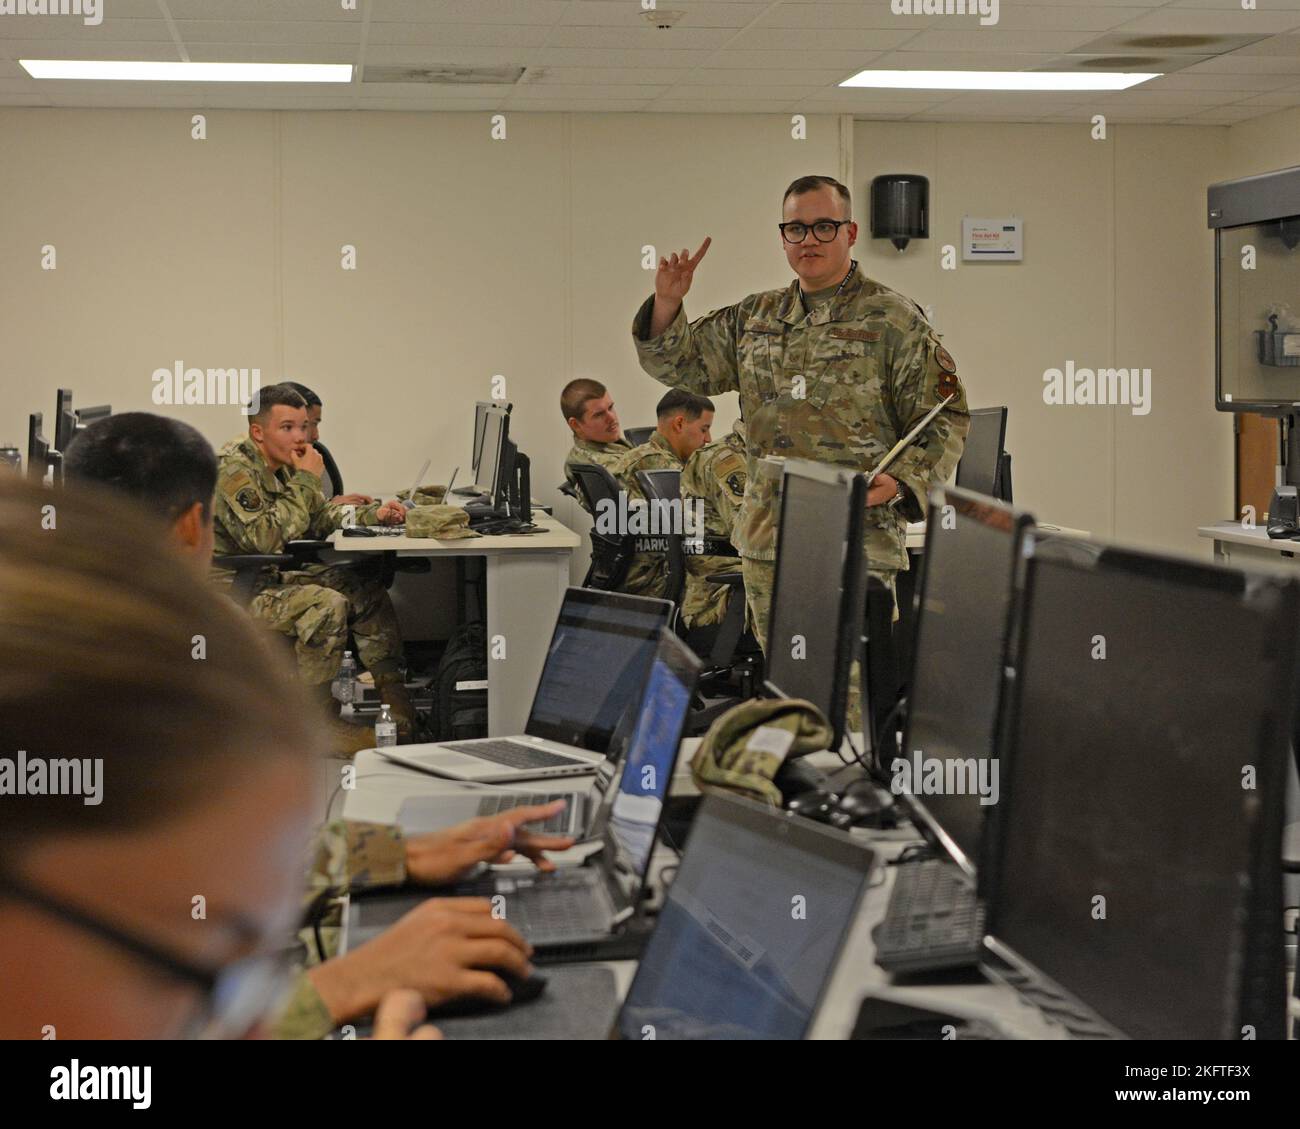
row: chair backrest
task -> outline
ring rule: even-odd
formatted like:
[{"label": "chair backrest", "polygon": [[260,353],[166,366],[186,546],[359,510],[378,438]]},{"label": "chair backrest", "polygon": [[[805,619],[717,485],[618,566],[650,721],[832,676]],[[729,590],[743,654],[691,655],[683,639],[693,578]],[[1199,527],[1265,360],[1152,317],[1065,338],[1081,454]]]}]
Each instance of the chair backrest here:
[{"label": "chair backrest", "polygon": [[625,534],[601,532],[598,521],[601,510],[613,506],[613,512],[617,513],[618,498],[622,492],[618,483],[606,468],[593,464],[577,464],[569,468],[570,475],[593,522],[590,533],[591,549],[591,564],[582,586],[607,591],[617,590],[628,572],[633,556],[633,538]]},{"label": "chair backrest", "polygon": [[334,495],[341,495],[347,492],[344,487],[341,473],[332,454],[325,445],[318,441],[313,444],[322,457],[328,477],[333,487]]},{"label": "chair backrest", "polygon": [[[681,471],[676,469],[637,470],[637,479],[647,500],[651,503],[659,502],[669,504],[674,500],[678,502],[677,513],[682,513],[680,490]],[[664,594],[680,608],[685,585],[686,570],[685,565],[684,536],[682,532],[662,532],[656,535],[667,539],[668,577],[668,591]],[[703,531],[696,531],[701,536]]]},{"label": "chair backrest", "polygon": [[628,441],[634,446],[638,446],[649,441],[652,434],[656,431],[656,427],[643,427],[629,428],[624,430],[624,434]]}]

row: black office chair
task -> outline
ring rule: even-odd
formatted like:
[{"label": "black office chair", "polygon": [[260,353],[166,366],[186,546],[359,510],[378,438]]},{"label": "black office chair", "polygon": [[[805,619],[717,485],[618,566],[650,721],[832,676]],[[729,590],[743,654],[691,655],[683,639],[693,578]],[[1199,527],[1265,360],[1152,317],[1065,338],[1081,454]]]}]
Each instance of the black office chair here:
[{"label": "black office chair", "polygon": [[313,445],[320,454],[325,465],[325,469],[332,484],[335,496],[347,493],[343,483],[341,473],[332,454],[326,445],[317,440]]},{"label": "black office chair", "polygon": [[247,606],[253,595],[253,588],[263,568],[269,567],[290,570],[312,563],[321,563],[317,554],[322,550],[333,547],[331,541],[303,539],[287,542],[284,552],[276,554],[235,554],[214,556],[213,563],[216,567],[229,569],[235,572],[231,593],[232,598],[242,606]]},{"label": "black office chair", "polygon": [[570,468],[571,480],[594,521],[590,532],[591,552],[591,563],[581,586],[606,591],[618,591],[626,576],[635,552],[634,537],[626,534],[606,533],[598,530],[596,519],[602,508],[613,506],[616,513],[621,488],[608,470],[596,464],[579,464]]},{"label": "black office chair", "polygon": [[[762,679],[762,654],[754,636],[744,631],[746,606],[742,576],[736,551],[730,543],[704,537],[701,548],[706,555],[737,557],[736,570],[713,574],[707,578],[710,583],[730,587],[731,594],[722,624],[690,629],[685,626],[680,612],[687,576],[685,534],[669,532],[657,535],[666,539],[668,547],[668,596],[677,606],[673,623],[674,629],[706,663],[699,680],[699,698],[720,698],[715,704],[693,712],[688,724],[688,736],[704,732],[714,719],[737,702],[752,697]],[[680,471],[673,469],[637,471],[638,481],[646,498],[653,503],[669,504],[675,499],[680,502]]]},{"label": "black office chair", "polygon": [[624,434],[625,438],[635,447],[643,444],[649,441],[657,428],[653,427],[638,427],[625,429]]}]

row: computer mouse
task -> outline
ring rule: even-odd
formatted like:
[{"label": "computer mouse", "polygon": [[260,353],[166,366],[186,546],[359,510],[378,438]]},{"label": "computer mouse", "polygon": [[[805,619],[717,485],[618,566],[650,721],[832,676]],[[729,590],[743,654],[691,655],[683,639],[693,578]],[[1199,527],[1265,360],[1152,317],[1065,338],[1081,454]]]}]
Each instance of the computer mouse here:
[{"label": "computer mouse", "polygon": [[376,531],[367,527],[349,527],[342,530],[343,536],[348,537],[374,537],[379,535]]},{"label": "computer mouse", "polygon": [[843,791],[829,822],[838,827],[865,827],[884,828],[896,826],[897,821],[894,809],[894,797],[886,790],[867,780],[860,780],[852,783]]},{"label": "computer mouse", "polygon": [[431,1020],[500,1012],[509,1007],[534,1001],[544,992],[548,982],[546,977],[535,972],[530,976],[522,979],[510,971],[499,968],[490,968],[484,970],[492,973],[505,982],[512,994],[512,1000],[507,1004],[476,996],[464,996],[447,1002],[430,1011]]},{"label": "computer mouse", "polygon": [[802,792],[787,802],[786,809],[795,814],[823,823],[829,822],[832,813],[837,807],[839,797],[833,792],[818,790]]}]

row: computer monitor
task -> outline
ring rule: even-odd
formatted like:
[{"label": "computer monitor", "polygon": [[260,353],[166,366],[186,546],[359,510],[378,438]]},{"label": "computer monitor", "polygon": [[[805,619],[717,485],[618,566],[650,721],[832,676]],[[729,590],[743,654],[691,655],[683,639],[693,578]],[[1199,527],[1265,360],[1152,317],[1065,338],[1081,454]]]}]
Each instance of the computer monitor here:
[{"label": "computer monitor", "polygon": [[504,407],[496,405],[485,405],[483,409],[483,431],[481,439],[479,469],[475,476],[477,485],[490,497],[493,508],[498,508],[498,500],[507,483],[502,461],[511,461],[507,446],[510,414]]},{"label": "computer monitor", "polygon": [[27,447],[27,474],[30,479],[44,482],[50,471],[54,471],[54,478],[56,482],[61,478],[62,456],[60,451],[53,449],[43,435],[43,413],[32,413],[29,417],[29,425]]},{"label": "computer monitor", "polygon": [[55,423],[55,449],[60,453],[66,453],[69,446],[78,433],[97,420],[109,417],[112,413],[111,406],[101,405],[75,410],[73,406],[73,391],[68,389],[59,389],[57,393]]},{"label": "computer monitor", "polygon": [[495,401],[476,401],[471,466],[471,481],[476,485],[486,485],[484,474],[491,475],[492,467],[484,468],[482,462],[483,443],[488,409],[503,408],[508,415],[512,409],[512,404],[508,403],[502,404]]},{"label": "computer monitor", "polygon": [[1001,500],[1009,504],[1012,500],[1010,473],[1010,457],[1004,449],[1007,414],[1006,406],[970,410],[970,425],[962,455],[957,467],[956,482],[958,487]]},{"label": "computer monitor", "polygon": [[829,720],[833,734],[831,748],[839,749],[845,734],[846,701],[851,664],[861,650],[864,602],[866,482],[862,475],[848,469],[802,460],[785,461],[776,560],[766,654],[768,693],[779,697],[808,699],[820,708]]},{"label": "computer monitor", "polygon": [[1280,856],[1285,774],[1295,699],[1300,590],[1295,580],[1108,548],[1093,562],[1035,555],[1030,558],[1002,730],[1002,795],[992,823],[985,891],[990,969],[1065,1000],[1061,1013],[1090,1032],[1139,1038],[1242,1039],[1248,1025],[1256,1038],[1281,1038],[1285,1013]]},{"label": "computer monitor", "polygon": [[615,1033],[622,1039],[800,1039],[807,1033],[830,981],[867,884],[873,852],[847,836],[806,820],[795,820],[749,800],[714,794],[706,796],[695,820],[687,847],[615,1024]]},{"label": "computer monitor", "polygon": [[605,864],[643,885],[649,871],[650,858],[661,822],[701,665],[694,653],[672,632],[663,628],[643,690],[616,787],[607,790],[594,822],[604,828]]},{"label": "computer monitor", "polygon": [[1030,516],[969,492],[953,488],[934,490],[930,497],[916,634],[901,755],[907,767],[893,775],[925,836],[973,878],[976,874],[985,818],[1001,784],[996,745],[998,710],[1004,679],[1015,595],[1023,581],[1024,564],[1034,524]]},{"label": "computer monitor", "polygon": [[75,434],[77,421],[73,406],[73,392],[68,389],[58,389],[56,396],[56,409],[54,419],[54,429],[55,433],[54,448],[61,453],[66,452]]},{"label": "computer monitor", "polygon": [[606,754],[629,704],[637,701],[652,659],[673,607],[669,601],[573,587],[566,590],[547,653],[524,733]]}]

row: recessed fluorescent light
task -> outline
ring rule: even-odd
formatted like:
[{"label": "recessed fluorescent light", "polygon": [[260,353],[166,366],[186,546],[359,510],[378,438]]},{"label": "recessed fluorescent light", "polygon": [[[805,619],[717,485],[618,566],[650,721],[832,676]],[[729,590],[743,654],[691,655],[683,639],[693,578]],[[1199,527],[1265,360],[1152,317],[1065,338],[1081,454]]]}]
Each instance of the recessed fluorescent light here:
[{"label": "recessed fluorescent light", "polygon": [[954,71],[889,70],[864,70],[839,84],[843,87],[934,90],[981,91],[1102,91],[1123,90],[1161,75],[1152,73],[1017,72],[960,70]]},{"label": "recessed fluorescent light", "polygon": [[19,64],[36,79],[207,83],[224,82],[247,83],[345,83],[352,81],[352,64],[241,63],[20,59]]}]

